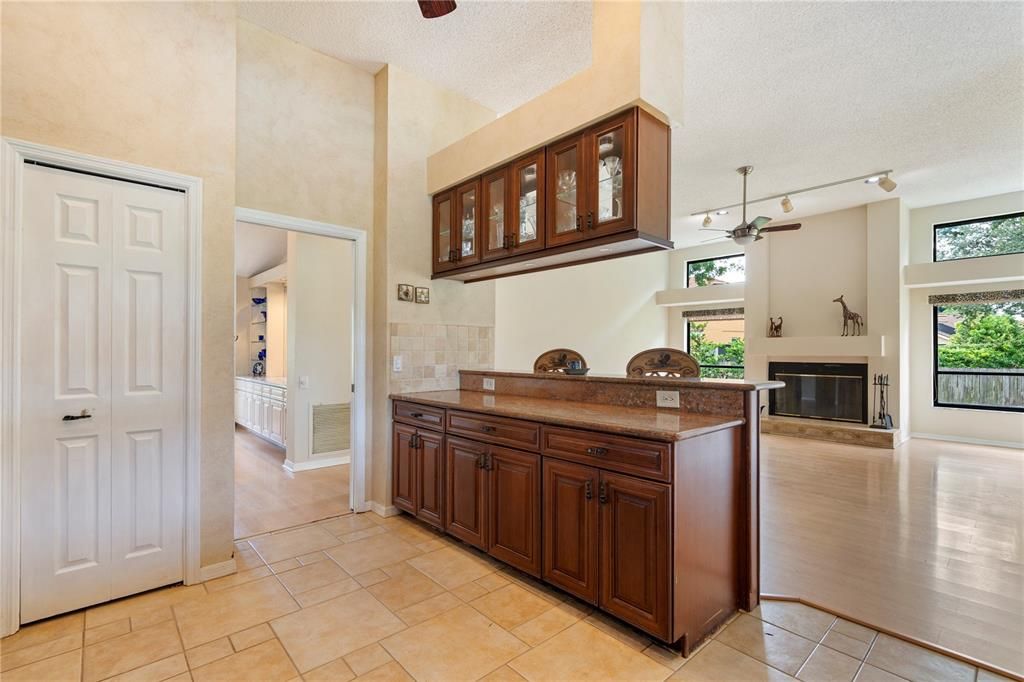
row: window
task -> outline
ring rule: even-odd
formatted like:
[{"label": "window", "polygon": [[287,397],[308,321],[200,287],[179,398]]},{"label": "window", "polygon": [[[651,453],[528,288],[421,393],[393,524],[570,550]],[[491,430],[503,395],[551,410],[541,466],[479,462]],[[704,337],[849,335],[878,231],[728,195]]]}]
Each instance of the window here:
[{"label": "window", "polygon": [[935,358],[934,401],[935,406],[1014,411],[1024,411],[1024,302],[983,304],[960,304],[934,307]]},{"label": "window", "polygon": [[934,262],[1018,253],[1024,253],[1024,212],[1005,215],[934,225]]},{"label": "window", "polygon": [[739,254],[691,261],[687,261],[686,287],[697,287],[741,282],[745,281],[745,255]]},{"label": "window", "polygon": [[744,318],[734,319],[717,319],[702,321],[686,320],[687,352],[694,356],[700,365],[700,376],[707,378],[744,378]]}]

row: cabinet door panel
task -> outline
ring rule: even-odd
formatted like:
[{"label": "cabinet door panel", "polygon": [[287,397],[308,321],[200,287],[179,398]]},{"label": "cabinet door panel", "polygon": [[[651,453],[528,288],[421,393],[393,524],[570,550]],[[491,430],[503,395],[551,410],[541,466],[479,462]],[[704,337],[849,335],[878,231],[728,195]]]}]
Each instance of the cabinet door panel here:
[{"label": "cabinet door panel", "polygon": [[509,211],[509,226],[514,242],[513,251],[518,254],[543,248],[545,244],[545,230],[546,218],[545,153],[543,149],[513,163],[509,173],[511,185]]},{"label": "cabinet door panel", "polygon": [[412,445],[416,429],[396,422],[393,426],[393,455],[392,462],[393,470],[392,475],[393,483],[392,487],[393,503],[397,508],[414,514],[416,510],[416,452]]},{"label": "cabinet door panel", "polygon": [[455,268],[479,262],[480,258],[480,236],[482,232],[482,214],[480,192],[480,184],[477,179],[458,188],[455,192],[455,208],[453,230],[453,248],[455,252]]},{"label": "cabinet door panel", "polygon": [[543,535],[544,539],[543,570],[544,579],[590,603],[596,603],[598,595],[598,506],[597,493],[599,474],[598,469],[551,459],[543,459]]},{"label": "cabinet door panel", "polygon": [[453,193],[449,191],[433,196],[433,269],[434,273],[448,270],[455,266],[454,242],[453,231],[454,209]]},{"label": "cabinet door panel", "polygon": [[667,639],[670,625],[669,542],[671,530],[669,486],[627,476],[601,472],[600,557],[600,592],[599,607],[654,635]]},{"label": "cabinet door panel", "polygon": [[541,575],[540,518],[540,456],[500,447],[491,447],[488,461],[490,534],[489,551],[492,556],[534,576]]},{"label": "cabinet door panel", "polygon": [[587,187],[587,201],[584,222],[587,237],[604,235],[634,228],[635,195],[636,139],[635,112],[631,111],[620,117],[599,125],[587,132],[585,157],[588,167],[586,171]]},{"label": "cabinet door panel", "polygon": [[444,464],[446,485],[446,494],[444,506],[445,530],[455,537],[486,551],[487,547],[486,526],[487,494],[483,464],[488,446],[470,441],[448,437],[445,442],[446,455]]},{"label": "cabinet door panel", "polygon": [[548,247],[574,242],[587,237],[583,222],[583,215],[586,209],[586,187],[583,136],[576,136],[558,142],[548,148],[546,167],[547,198],[546,243]]},{"label": "cabinet door panel", "polygon": [[511,255],[514,245],[513,225],[509,220],[510,198],[509,167],[506,166],[483,177],[481,184],[482,222],[484,237],[482,247],[482,260],[490,260]]},{"label": "cabinet door panel", "polygon": [[418,431],[417,476],[416,517],[438,528],[443,528],[443,518],[442,514],[444,486],[443,467],[444,462],[443,437],[437,434]]}]

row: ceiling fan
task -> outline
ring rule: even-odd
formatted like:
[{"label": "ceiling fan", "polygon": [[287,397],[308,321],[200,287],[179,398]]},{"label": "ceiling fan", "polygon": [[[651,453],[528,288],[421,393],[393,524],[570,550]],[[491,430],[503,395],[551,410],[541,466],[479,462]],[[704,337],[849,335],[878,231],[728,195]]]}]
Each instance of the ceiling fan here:
[{"label": "ceiling fan", "polygon": [[[714,228],[702,228],[702,231],[716,231],[723,232],[738,245],[747,245],[764,238],[764,233],[799,230],[802,224],[796,223],[773,226],[767,225],[772,219],[764,216],[760,216],[748,222],[746,217],[747,187],[747,176],[753,171],[753,167],[748,165],[738,168],[737,172],[743,176],[743,201],[742,222],[734,228],[729,230]],[[718,237],[706,241],[711,241],[722,238]]]},{"label": "ceiling fan", "polygon": [[456,9],[456,2],[453,0],[417,0],[423,18],[428,19],[437,18],[448,14]]}]

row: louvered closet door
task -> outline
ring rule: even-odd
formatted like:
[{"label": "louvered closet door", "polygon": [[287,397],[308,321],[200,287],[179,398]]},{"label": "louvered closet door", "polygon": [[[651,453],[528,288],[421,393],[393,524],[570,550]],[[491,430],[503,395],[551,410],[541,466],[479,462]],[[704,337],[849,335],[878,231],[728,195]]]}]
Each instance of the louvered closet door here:
[{"label": "louvered closet door", "polygon": [[185,251],[184,194],[27,164],[24,175],[23,244],[20,344],[21,348],[21,621],[26,622],[181,580],[183,572]]}]

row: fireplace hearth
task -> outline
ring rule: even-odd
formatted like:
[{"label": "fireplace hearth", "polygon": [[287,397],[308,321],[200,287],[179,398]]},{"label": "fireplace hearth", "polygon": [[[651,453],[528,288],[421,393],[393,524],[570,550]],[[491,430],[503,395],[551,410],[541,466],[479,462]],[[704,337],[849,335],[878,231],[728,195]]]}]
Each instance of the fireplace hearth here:
[{"label": "fireplace hearth", "polygon": [[769,379],[785,382],[785,387],[769,392],[769,413],[773,415],[866,424],[868,420],[867,389],[868,365],[859,363],[811,363],[769,362]]}]

